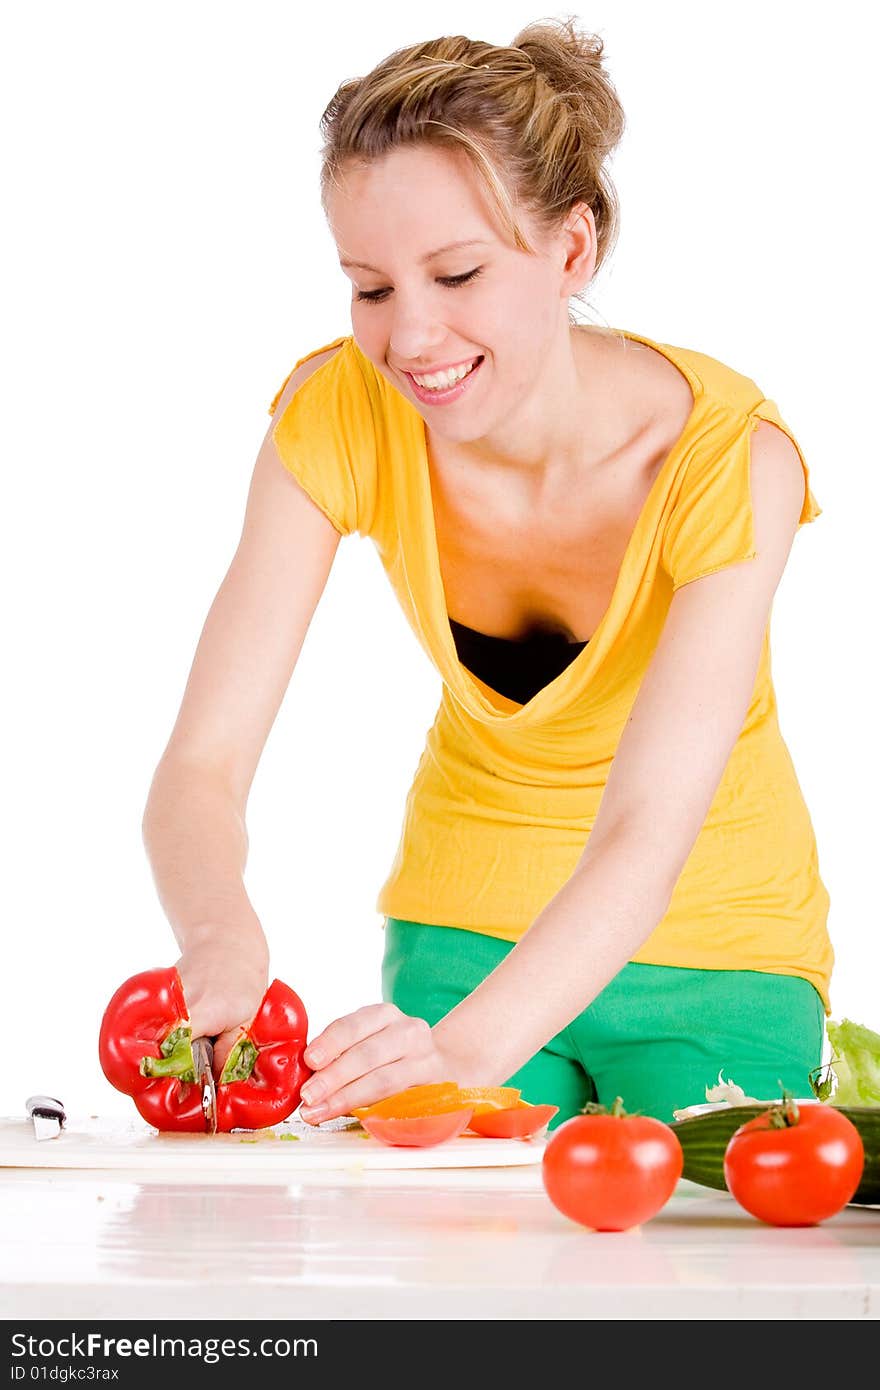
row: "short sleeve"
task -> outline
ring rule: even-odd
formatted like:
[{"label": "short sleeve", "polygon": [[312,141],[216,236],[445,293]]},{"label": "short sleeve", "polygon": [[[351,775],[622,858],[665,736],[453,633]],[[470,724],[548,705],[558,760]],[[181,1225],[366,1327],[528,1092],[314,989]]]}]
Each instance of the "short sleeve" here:
[{"label": "short sleeve", "polygon": [[273,398],[268,412],[273,413],[291,375],[302,363],[333,347],[340,349],[327,359],[301,384],[272,428],[272,436],[282,463],[342,535],[367,534],[374,509],[376,469],[376,439],[370,392],[351,338],[340,338],[299,358]]},{"label": "short sleeve", "polygon": [[756,557],[750,485],[750,439],[761,420],[769,421],[783,430],[795,445],[804,470],[805,494],[799,526],[815,519],[822,513],[811,490],[808,466],[798,443],[772,400],[762,399],[747,415],[722,447],[695,452],[689,461],[683,482],[665,530],[662,543],[662,565],[672,579],[673,589],[727,567]]},{"label": "short sleeve", "polygon": [[764,398],[751,412],[751,417],[755,420],[764,420],[772,423],[785,432],[797,450],[803,468],[805,484],[805,497],[798,525],[799,527],[812,521],[822,514],[822,510],[811,490],[810,474],[808,464],[796,437],[783,419],[774,401]]}]

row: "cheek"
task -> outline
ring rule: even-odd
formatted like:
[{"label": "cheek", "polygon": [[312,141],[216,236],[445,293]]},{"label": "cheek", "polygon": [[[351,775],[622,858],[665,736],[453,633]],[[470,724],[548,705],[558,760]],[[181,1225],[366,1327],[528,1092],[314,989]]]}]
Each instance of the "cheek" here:
[{"label": "cheek", "polygon": [[365,309],[352,303],[351,309],[352,331],[357,346],[379,374],[398,390],[402,389],[401,378],[388,366],[388,357],[392,355],[389,346],[389,326],[382,321],[384,317],[381,307],[374,308],[368,305]]},{"label": "cheek", "polygon": [[352,332],[358,347],[369,360],[379,369],[383,367],[388,351],[388,333],[382,321],[383,315],[381,307],[363,306],[352,303],[351,309]]},{"label": "cheek", "polygon": [[505,354],[519,354],[524,350],[528,356],[543,352],[546,344],[558,329],[559,301],[555,299],[542,279],[534,275],[524,275],[508,285],[504,296],[493,304],[492,321],[492,339]]}]

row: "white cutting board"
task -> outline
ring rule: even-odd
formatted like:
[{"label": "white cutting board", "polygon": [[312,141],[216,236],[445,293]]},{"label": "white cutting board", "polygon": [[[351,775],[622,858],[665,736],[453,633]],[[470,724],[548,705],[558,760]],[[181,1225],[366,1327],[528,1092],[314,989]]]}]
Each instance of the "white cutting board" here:
[{"label": "white cutting board", "polygon": [[350,1120],[329,1121],[325,1126],[311,1126],[294,1116],[283,1123],[262,1131],[207,1135],[160,1132],[140,1119],[69,1118],[58,1137],[37,1142],[30,1119],[0,1119],[0,1167],[188,1172],[230,1172],[239,1177],[266,1171],[292,1174],[305,1169],[410,1169],[514,1166],[540,1163],[546,1139],[537,1137],[528,1140],[496,1139],[464,1135],[427,1148],[387,1146],[359,1129],[342,1129]]}]

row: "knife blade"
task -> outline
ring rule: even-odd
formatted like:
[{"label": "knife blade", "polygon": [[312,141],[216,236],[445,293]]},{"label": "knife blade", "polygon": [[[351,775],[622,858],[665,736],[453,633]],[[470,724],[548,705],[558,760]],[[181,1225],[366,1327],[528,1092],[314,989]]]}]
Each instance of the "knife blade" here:
[{"label": "knife blade", "polygon": [[205,1117],[207,1133],[214,1135],[217,1131],[216,1089],[213,1073],[213,1043],[208,1037],[201,1037],[193,1040],[192,1047],[196,1073],[196,1079],[201,1088],[202,1108]]},{"label": "knife blade", "polygon": [[39,1141],[58,1137],[67,1118],[63,1103],[55,1097],[38,1094],[29,1097],[26,1101],[26,1109],[33,1122],[35,1138]]}]

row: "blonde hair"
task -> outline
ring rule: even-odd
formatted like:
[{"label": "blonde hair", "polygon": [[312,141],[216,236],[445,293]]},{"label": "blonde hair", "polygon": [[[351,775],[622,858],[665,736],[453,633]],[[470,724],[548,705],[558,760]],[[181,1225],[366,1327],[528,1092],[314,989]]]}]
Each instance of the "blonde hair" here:
[{"label": "blonde hair", "polygon": [[533,253],[516,212],[524,208],[540,231],[555,232],[576,203],[586,203],[594,214],[597,236],[597,271],[617,242],[620,205],[604,164],[622,137],[626,119],[616,91],[602,65],[603,39],[578,29],[573,19],[536,21],[524,27],[507,47],[459,36],[442,37],[395,50],[365,76],[342,82],[322,115],[321,203],[326,215],[330,188],[338,184],[346,165],[362,166],[401,146],[425,144],[462,150],[470,160],[508,236],[520,250]]}]

